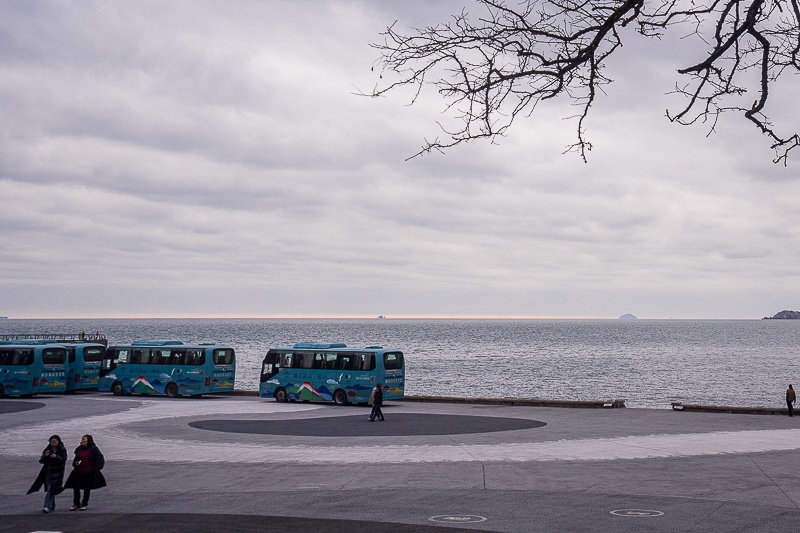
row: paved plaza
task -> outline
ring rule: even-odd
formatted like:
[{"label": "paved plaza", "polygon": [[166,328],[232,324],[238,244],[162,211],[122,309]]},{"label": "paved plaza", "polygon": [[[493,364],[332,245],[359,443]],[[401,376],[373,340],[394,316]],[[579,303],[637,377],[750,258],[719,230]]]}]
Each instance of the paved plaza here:
[{"label": "paved plaza", "polygon": [[[292,402],[283,404],[251,396],[209,397],[189,399],[83,393],[0,400],[1,532],[61,531],[66,532],[211,531],[256,532],[284,531],[430,533],[460,531],[534,532],[571,531],[739,531],[800,531],[800,417],[687,412],[664,409],[585,409],[440,403],[388,402],[384,409],[386,422],[368,422],[369,407]],[[92,492],[88,510],[70,512],[71,494],[59,495],[55,513],[41,514],[43,493],[25,495],[39,470],[38,457],[51,434],[60,434],[71,453],[84,433],[91,433],[106,457],[107,488]]]}]

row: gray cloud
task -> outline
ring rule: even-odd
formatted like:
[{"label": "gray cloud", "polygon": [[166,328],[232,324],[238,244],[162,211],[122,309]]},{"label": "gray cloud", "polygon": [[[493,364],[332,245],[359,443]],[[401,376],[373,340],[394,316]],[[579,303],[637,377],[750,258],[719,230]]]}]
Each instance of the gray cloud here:
[{"label": "gray cloud", "polygon": [[[374,100],[354,95],[379,81],[370,68],[377,56],[368,46],[389,23],[419,26],[442,20],[461,6],[458,2],[410,3],[266,1],[262,2],[121,3],[8,2],[0,5],[0,101],[0,247],[0,307],[9,316],[478,315],[615,316],[626,312],[655,317],[758,317],[800,304],[797,275],[800,232],[793,223],[800,184],[797,169],[773,166],[759,134],[731,119],[707,139],[707,129],[672,126],[663,115],[675,98],[666,94],[687,51],[668,52],[652,43],[633,41],[613,66],[615,82],[598,101],[588,125],[595,147],[588,164],[560,151],[575,139],[569,106],[554,101],[519,123],[495,146],[478,143],[407,161],[426,137],[435,136],[444,105],[432,91],[409,108],[407,93]],[[792,93],[778,94],[790,117],[797,117]]]}]

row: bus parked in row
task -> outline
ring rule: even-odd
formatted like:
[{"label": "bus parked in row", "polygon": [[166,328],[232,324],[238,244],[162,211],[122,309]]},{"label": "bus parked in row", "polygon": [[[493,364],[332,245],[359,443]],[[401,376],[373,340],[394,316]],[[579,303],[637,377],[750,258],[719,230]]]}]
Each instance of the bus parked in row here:
[{"label": "bus parked in row", "polygon": [[9,341],[0,341],[0,397],[8,395],[34,395],[40,393],[65,392],[66,388],[66,365],[67,353],[64,347],[49,341],[35,341],[11,340]]},{"label": "bus parked in row", "polygon": [[210,393],[233,391],[235,375],[235,354],[233,348],[211,344],[185,345],[181,341],[167,340],[140,340],[127,345],[110,346],[106,351],[101,367],[98,390],[111,392],[117,396],[125,393],[164,394],[173,398],[184,394],[194,396]]},{"label": "bus parked in row", "polygon": [[100,369],[106,348],[105,345],[96,343],[75,342],[60,344],[66,349],[67,355],[66,388],[66,392],[73,392],[77,390],[94,389],[98,388]]},{"label": "bus parked in row", "polygon": [[378,383],[382,384],[385,400],[399,399],[403,397],[405,376],[403,352],[396,350],[391,350],[375,346],[360,349],[348,347],[340,343],[299,343],[291,347],[269,349],[263,361],[260,380],[259,395],[264,398],[273,398],[281,403],[291,400],[316,401],[331,401],[336,404],[368,402],[372,390]]}]

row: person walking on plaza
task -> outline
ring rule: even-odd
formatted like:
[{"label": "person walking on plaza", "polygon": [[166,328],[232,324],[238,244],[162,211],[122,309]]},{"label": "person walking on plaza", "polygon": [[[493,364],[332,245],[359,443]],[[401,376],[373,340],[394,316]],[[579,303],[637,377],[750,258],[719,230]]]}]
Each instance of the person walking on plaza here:
[{"label": "person walking on plaza", "polygon": [[63,490],[62,486],[65,469],[65,464],[67,460],[67,451],[59,435],[52,435],[39,460],[42,465],[41,469],[36,479],[27,494],[39,491],[43,486],[45,491],[44,505],[42,511],[46,513],[54,511],[56,507],[55,496]]},{"label": "person walking on plaza", "polygon": [[[73,506],[69,509],[73,511],[77,509],[86,510],[88,506],[91,490],[98,489],[106,486],[106,481],[101,471],[106,463],[103,455],[95,444],[92,436],[87,434],[81,438],[81,443],[75,450],[75,456],[73,462],[73,468],[63,488],[72,488],[74,497]],[[80,490],[85,491],[81,500]]]},{"label": "person walking on plaza", "polygon": [[796,394],[791,383],[786,391],[786,400],[788,409],[788,413],[791,418],[793,415],[793,405],[796,400]]},{"label": "person walking on plaza", "polygon": [[375,419],[377,415],[380,421],[384,421],[384,417],[381,409],[383,398],[382,384],[378,383],[373,390],[370,399],[370,405],[372,405],[372,410],[368,420],[372,423]]}]

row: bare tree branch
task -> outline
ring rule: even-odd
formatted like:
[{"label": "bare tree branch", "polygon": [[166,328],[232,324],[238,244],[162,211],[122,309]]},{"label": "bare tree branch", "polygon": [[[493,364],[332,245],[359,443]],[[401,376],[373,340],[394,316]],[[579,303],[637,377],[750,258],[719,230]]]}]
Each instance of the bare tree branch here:
[{"label": "bare tree branch", "polygon": [[[476,0],[487,12],[474,20],[465,10],[453,16],[451,21],[404,34],[391,25],[383,34],[385,42],[371,45],[382,53],[379,62],[382,73],[395,80],[385,85],[378,84],[368,95],[378,98],[403,86],[416,86],[411,104],[417,101],[424,86],[433,85],[446,102],[446,112],[453,113],[462,125],[451,131],[442,128],[444,138],[427,141],[415,156],[483,138],[491,140],[504,136],[518,115],[530,116],[543,101],[559,97],[572,100],[577,107],[577,141],[565,150],[577,152],[585,162],[591,145],[586,135],[587,118],[600,88],[612,81],[605,73],[605,61],[623,44],[620,29],[632,24],[643,36],[659,38],[674,27],[689,28],[690,34],[700,38],[702,60],[677,71],[689,81],[676,85],[675,92],[686,97],[686,106],[674,113],[666,113],[670,121],[686,125],[704,122],[713,133],[722,113],[738,112],[769,138],[776,155],[775,162],[787,163],[789,152],[800,145],[799,133],[779,134],[766,113],[771,87],[785,71],[800,72],[800,0],[656,0],[648,4],[643,0],[523,0],[512,4],[510,0]],[[755,93],[755,99],[745,104],[746,93]]]}]

